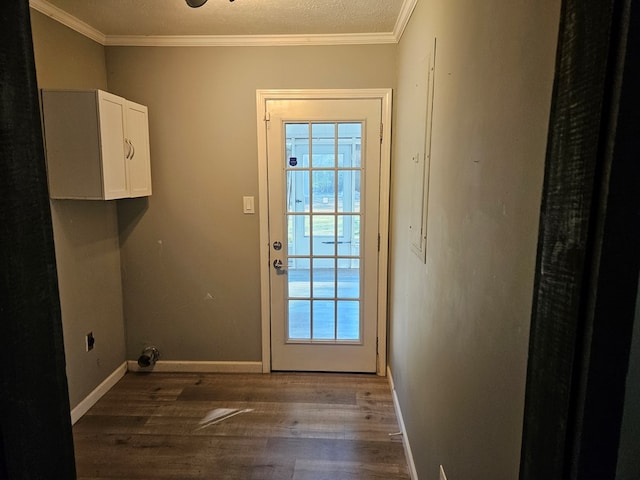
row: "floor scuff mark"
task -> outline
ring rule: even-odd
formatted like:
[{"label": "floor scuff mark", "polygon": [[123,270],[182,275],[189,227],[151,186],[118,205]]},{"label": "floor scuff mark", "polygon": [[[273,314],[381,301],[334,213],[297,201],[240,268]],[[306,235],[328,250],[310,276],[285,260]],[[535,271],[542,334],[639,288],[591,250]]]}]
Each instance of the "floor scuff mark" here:
[{"label": "floor scuff mark", "polygon": [[253,411],[253,409],[245,409],[223,408],[219,408],[212,410],[199,422],[201,426],[196,429],[196,431],[214,425],[237,415]]}]

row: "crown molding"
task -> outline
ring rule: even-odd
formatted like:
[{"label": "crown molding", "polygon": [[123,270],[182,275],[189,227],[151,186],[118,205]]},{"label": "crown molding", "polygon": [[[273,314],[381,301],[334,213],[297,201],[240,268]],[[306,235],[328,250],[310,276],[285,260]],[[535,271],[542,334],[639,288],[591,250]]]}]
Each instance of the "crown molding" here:
[{"label": "crown molding", "polygon": [[411,16],[416,5],[418,0],[404,0],[402,4],[401,9],[396,21],[393,32],[395,43],[399,42],[402,36]]},{"label": "crown molding", "polygon": [[313,45],[339,45],[362,44],[379,44],[396,43],[395,37],[392,32],[375,34],[307,35],[223,35],[201,36],[194,35],[184,36],[107,36],[104,45],[109,46],[152,46],[175,47],[216,46],[290,46]]},{"label": "crown molding", "polygon": [[43,14],[100,44],[105,45],[106,39],[106,35],[91,26],[44,0],[29,0],[30,7]]},{"label": "crown molding", "polygon": [[418,0],[404,0],[393,31],[394,32],[345,34],[291,35],[200,35],[166,36],[122,35],[106,35],[93,27],[44,0],[29,0],[30,7],[104,46],[172,46],[179,47],[202,46],[283,46],[381,44],[398,43],[402,35]]}]

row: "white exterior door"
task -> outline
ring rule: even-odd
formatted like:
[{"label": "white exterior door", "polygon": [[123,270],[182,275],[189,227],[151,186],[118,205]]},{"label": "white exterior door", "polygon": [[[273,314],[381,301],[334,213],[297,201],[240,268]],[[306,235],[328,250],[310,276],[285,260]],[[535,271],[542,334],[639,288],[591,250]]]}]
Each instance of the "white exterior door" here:
[{"label": "white exterior door", "polygon": [[377,372],[380,186],[382,101],[378,98],[357,99],[305,99],[267,100],[266,105],[266,138],[268,173],[269,255],[271,366],[275,370]]}]

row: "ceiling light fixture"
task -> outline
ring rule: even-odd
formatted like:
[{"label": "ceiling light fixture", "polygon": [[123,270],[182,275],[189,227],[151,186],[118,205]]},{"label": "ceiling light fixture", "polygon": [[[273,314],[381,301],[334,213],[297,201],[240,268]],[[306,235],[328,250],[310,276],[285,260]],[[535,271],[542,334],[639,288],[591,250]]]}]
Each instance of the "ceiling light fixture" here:
[{"label": "ceiling light fixture", "polygon": [[[206,0],[186,0],[187,5],[193,8],[197,8],[202,6],[208,1]],[[230,2],[233,2],[235,0],[230,0]]]}]

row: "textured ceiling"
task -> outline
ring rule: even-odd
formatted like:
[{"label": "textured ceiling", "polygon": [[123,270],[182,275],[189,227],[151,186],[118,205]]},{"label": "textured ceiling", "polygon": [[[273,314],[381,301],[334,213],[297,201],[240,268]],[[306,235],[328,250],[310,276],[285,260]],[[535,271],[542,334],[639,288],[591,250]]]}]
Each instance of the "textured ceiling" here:
[{"label": "textured ceiling", "polygon": [[87,24],[107,36],[172,36],[195,35],[211,36],[246,35],[334,35],[393,32],[405,0],[236,0],[232,2],[225,0],[209,0],[203,7],[193,9],[187,6],[184,0],[47,0],[45,1]]}]

